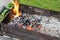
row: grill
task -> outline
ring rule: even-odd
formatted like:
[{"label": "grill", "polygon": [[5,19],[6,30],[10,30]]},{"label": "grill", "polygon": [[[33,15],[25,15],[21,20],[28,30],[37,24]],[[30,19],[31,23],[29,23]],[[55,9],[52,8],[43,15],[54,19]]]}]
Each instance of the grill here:
[{"label": "grill", "polygon": [[[37,31],[33,31],[33,30],[27,30],[23,28],[19,28],[19,27],[13,26],[13,27],[11,27],[7,24],[10,23],[12,20],[13,19],[12,13],[13,13],[11,8],[11,10],[8,10],[8,13],[7,16],[4,18],[4,20],[2,21],[0,26],[1,26],[1,31],[5,35],[12,37],[12,38],[15,37],[15,38],[19,38],[20,40],[60,40],[60,38],[54,36],[51,36],[46,34],[42,34],[43,33],[37,32]],[[32,6],[23,5],[22,3],[19,10],[22,12],[22,14],[27,14],[27,15],[31,15],[32,16],[32,15],[38,15],[38,18],[39,16],[46,16],[46,17],[49,17],[51,16],[57,18],[60,20],[60,18],[59,18],[60,16],[59,15],[60,15],[60,12],[52,11],[52,10],[45,10],[45,9],[40,9],[40,8],[32,7]],[[3,25],[2,23],[4,23]],[[19,19],[17,18],[17,19]],[[49,22],[49,20],[48,21]],[[21,16],[22,17],[22,16]],[[6,25],[5,25],[6,24]]]}]

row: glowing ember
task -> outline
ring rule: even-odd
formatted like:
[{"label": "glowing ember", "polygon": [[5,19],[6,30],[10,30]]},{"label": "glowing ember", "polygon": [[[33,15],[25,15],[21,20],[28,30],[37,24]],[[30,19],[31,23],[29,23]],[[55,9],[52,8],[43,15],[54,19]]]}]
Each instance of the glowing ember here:
[{"label": "glowing ember", "polygon": [[19,13],[19,4],[17,0],[12,0],[14,1],[10,1],[12,2],[14,6],[13,10],[14,14],[14,18],[18,17],[22,15],[20,11]]},{"label": "glowing ember", "polygon": [[32,30],[33,28],[32,29],[29,25],[26,29],[28,30]]}]

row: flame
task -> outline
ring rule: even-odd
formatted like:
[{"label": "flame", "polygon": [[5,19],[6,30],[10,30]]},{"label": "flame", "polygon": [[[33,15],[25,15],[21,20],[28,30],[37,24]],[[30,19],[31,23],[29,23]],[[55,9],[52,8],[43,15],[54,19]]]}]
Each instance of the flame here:
[{"label": "flame", "polygon": [[21,16],[21,12],[19,12],[19,4],[17,0],[13,0],[15,1],[11,0],[11,2],[12,2],[14,6],[13,11],[15,15],[14,14],[14,18]]}]

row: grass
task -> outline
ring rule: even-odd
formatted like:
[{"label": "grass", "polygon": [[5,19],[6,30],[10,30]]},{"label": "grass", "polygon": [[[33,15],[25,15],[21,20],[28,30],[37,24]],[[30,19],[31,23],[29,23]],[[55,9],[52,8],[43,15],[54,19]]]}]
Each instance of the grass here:
[{"label": "grass", "polygon": [[58,11],[60,11],[60,0],[19,0],[20,3],[23,4],[34,6],[39,8],[51,10]]}]

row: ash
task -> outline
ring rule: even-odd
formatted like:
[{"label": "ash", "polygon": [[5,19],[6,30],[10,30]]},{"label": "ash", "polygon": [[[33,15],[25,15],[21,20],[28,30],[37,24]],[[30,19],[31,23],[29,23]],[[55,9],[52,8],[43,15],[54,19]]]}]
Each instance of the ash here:
[{"label": "ash", "polygon": [[32,15],[24,14],[20,17],[18,17],[14,19],[9,23],[7,24],[11,27],[18,27],[24,29],[25,29],[29,26],[34,29],[31,30],[34,31],[38,32],[52,36],[59,37],[60,39],[60,23],[58,19],[54,17],[41,16],[37,15]]}]

